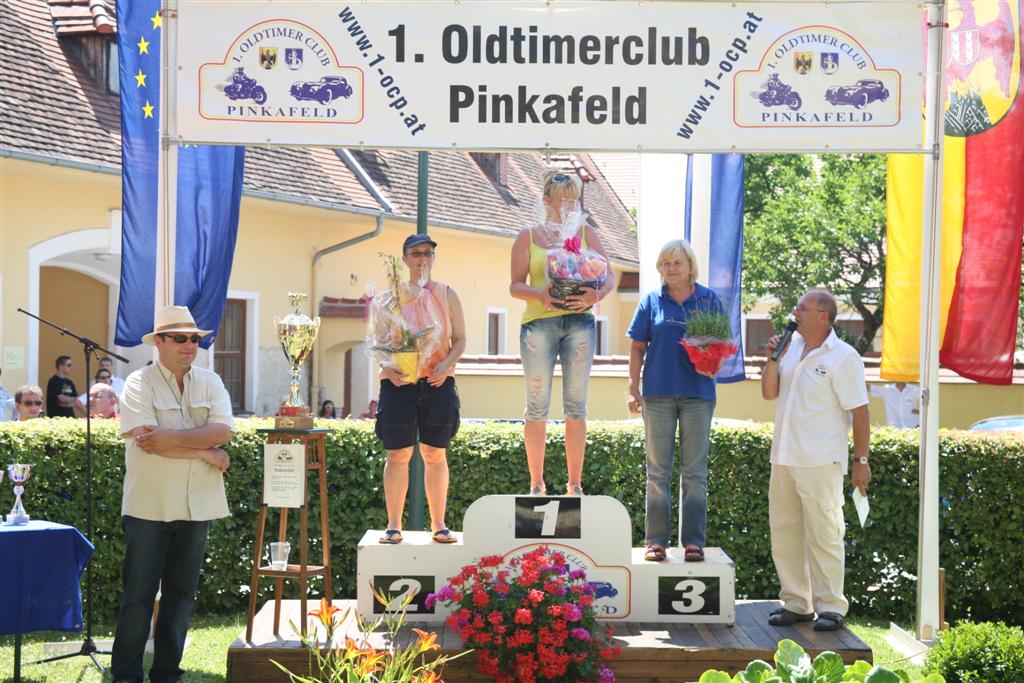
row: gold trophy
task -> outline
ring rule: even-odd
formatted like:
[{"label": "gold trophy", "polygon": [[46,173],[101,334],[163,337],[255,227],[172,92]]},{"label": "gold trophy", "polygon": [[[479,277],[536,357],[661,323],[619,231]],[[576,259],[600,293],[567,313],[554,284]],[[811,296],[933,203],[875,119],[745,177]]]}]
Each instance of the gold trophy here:
[{"label": "gold trophy", "polygon": [[308,357],[319,330],[320,318],[311,319],[299,310],[300,305],[309,299],[305,293],[289,292],[289,301],[296,310],[282,318],[275,318],[274,323],[282,349],[290,365],[290,392],[288,398],[280,408],[275,420],[275,427],[279,429],[309,429],[314,426],[312,414],[308,406],[304,405],[299,396],[301,373],[301,366]]}]

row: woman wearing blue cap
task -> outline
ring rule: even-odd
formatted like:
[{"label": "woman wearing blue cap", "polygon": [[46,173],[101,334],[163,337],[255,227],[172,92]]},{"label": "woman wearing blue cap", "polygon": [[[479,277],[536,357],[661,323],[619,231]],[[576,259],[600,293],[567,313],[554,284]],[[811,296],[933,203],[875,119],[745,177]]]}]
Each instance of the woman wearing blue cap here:
[{"label": "woman wearing blue cap", "polygon": [[433,542],[446,544],[456,542],[456,537],[446,527],[445,516],[449,474],[445,453],[460,424],[460,405],[454,378],[455,365],[466,346],[464,318],[460,300],[455,290],[431,277],[437,243],[425,234],[409,235],[403,245],[403,260],[409,270],[410,286],[426,290],[441,315],[441,332],[438,346],[415,382],[407,382],[398,368],[383,366],[380,373],[381,383],[375,431],[388,453],[384,473],[384,488],[389,524],[379,543],[394,544],[402,542],[401,526],[408,486],[409,464],[417,440],[424,463],[424,487],[431,518]]}]

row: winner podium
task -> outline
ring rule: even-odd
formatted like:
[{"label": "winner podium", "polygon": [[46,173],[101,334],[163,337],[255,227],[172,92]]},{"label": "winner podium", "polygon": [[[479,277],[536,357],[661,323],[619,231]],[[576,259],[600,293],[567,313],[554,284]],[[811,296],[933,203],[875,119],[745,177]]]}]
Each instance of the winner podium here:
[{"label": "winner podium", "polygon": [[[735,596],[735,566],[726,553],[718,548],[706,548],[704,562],[684,562],[682,549],[672,547],[665,562],[644,561],[644,548],[632,548],[630,516],[619,500],[605,496],[536,496],[496,495],[479,498],[467,510],[458,543],[446,545],[432,543],[429,532],[405,532],[403,544],[383,545],[377,542],[384,531],[368,530],[358,546],[357,606],[360,613],[367,616],[397,609],[407,595],[415,594],[407,609],[406,622],[442,622],[449,612],[441,604],[427,608],[426,595],[439,590],[460,569],[486,555],[515,556],[542,545],[564,552],[569,569],[585,569],[588,582],[594,586],[595,608],[600,619],[613,621],[734,624],[736,619]],[[391,602],[385,606],[374,600],[373,587],[385,594]]]},{"label": "winner podium", "polygon": [[[767,624],[768,613],[779,605],[775,600],[735,601],[735,566],[723,549],[705,548],[705,562],[684,562],[681,548],[670,549],[665,562],[645,562],[642,548],[632,548],[630,518],[622,503],[607,496],[542,496],[494,495],[477,499],[466,512],[457,544],[434,544],[428,531],[403,531],[404,543],[393,545],[379,544],[383,530],[367,530],[358,545],[356,600],[334,600],[335,606],[369,620],[396,609],[411,594],[404,625],[394,642],[415,643],[414,626],[438,633],[439,654],[456,654],[465,650],[463,642],[442,623],[449,612],[440,603],[427,608],[426,595],[437,591],[466,564],[476,563],[484,555],[516,556],[543,544],[564,554],[570,569],[582,568],[593,587],[598,618],[616,624],[614,642],[622,647],[622,655],[610,664],[618,680],[657,683],[695,682],[706,669],[714,668],[737,673],[755,659],[771,660],[780,639],[793,639],[813,657],[825,650],[835,651],[846,663],[873,658],[869,647],[848,631],[814,632],[810,623],[775,628]],[[227,683],[275,683],[286,680],[270,660],[278,661],[297,673],[307,671],[309,657],[295,634],[273,633],[274,605],[268,602],[258,619],[259,625],[251,641],[242,633],[228,651]],[[450,661],[443,676],[450,683],[478,683],[489,679],[477,672],[474,655]],[[353,614],[339,625],[335,643],[361,636]],[[289,600],[281,608],[286,621],[301,621],[305,613],[298,600]],[[370,643],[379,648],[388,646],[387,634],[380,628],[371,634]],[[373,587],[385,594],[389,604],[383,605],[373,598]],[[308,624],[320,638],[324,633],[311,618]]]}]

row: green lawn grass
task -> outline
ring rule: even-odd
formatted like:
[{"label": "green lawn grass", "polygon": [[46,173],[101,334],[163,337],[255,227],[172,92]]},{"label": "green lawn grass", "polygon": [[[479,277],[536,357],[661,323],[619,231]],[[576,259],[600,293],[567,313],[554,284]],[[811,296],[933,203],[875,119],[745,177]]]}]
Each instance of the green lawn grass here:
[{"label": "green lawn grass", "polygon": [[[185,652],[183,665],[188,683],[221,683],[225,680],[227,649],[244,627],[244,615],[195,617],[189,631],[190,644]],[[108,679],[101,676],[88,658],[78,657],[42,665],[25,665],[44,656],[43,643],[65,641],[80,643],[80,634],[72,634],[48,632],[25,635],[22,650],[22,679],[24,683],[99,683]],[[872,648],[875,663],[894,669],[905,669],[914,681],[920,677],[920,668],[905,660],[885,642],[884,637],[889,628],[887,623],[868,620],[849,620],[848,628]],[[0,638],[0,682],[13,680],[13,637]],[[112,626],[104,626],[94,629],[94,640],[112,639]],[[101,663],[109,665],[109,656],[100,656]],[[147,672],[152,657],[147,654],[145,666]]]}]

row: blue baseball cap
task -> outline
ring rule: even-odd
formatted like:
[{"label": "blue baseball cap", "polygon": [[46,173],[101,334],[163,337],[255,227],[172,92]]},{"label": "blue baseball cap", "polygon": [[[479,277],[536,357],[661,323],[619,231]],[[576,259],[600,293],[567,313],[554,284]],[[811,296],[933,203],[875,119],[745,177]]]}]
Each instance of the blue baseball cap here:
[{"label": "blue baseball cap", "polygon": [[405,239],[403,246],[403,253],[407,251],[411,248],[428,242],[433,247],[437,248],[437,243],[427,234],[412,234]]}]

